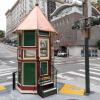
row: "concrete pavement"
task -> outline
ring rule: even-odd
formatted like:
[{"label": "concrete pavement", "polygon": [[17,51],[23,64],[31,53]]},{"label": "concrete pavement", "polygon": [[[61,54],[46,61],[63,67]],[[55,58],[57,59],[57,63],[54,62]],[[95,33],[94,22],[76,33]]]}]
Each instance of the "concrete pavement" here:
[{"label": "concrete pavement", "polygon": [[[17,90],[13,91],[12,90],[11,84],[10,86],[7,86],[6,84],[6,88],[8,88],[4,91],[0,91],[0,100],[35,100],[33,99],[38,100],[43,100],[43,98],[42,98],[36,94],[20,94]],[[100,99],[100,92],[98,92],[100,88],[100,87],[95,87],[95,86],[91,84],[91,86],[93,89],[91,90],[96,92],[92,92],[89,96],[84,96],[86,95],[82,96],[77,95],[63,94],[59,93],[56,95],[55,95],[45,98],[45,100],[56,100],[54,99],[63,100],[100,100],[99,97]],[[80,62],[84,62],[84,57],[71,57],[71,55],[68,59],[68,57],[64,58],[60,57],[55,57],[55,62],[56,66],[57,64],[61,65],[63,62],[63,64],[66,63],[64,64],[71,63],[76,63],[82,61]],[[77,79],[80,81],[76,81],[76,82],[72,80],[72,81],[69,82],[66,80],[57,79],[59,80],[57,81],[60,82],[60,86],[59,83],[58,84],[58,88],[64,84],[65,83],[73,84],[77,86],[77,84],[78,82],[78,86],[82,87],[83,89],[84,87],[84,80],[83,80],[80,78]],[[13,53],[12,55],[12,52],[15,53],[16,56],[16,48],[14,47],[9,46],[7,45],[8,50],[11,51],[11,55],[15,56],[14,55]],[[92,58],[89,59],[91,60],[95,59],[94,57]],[[15,50],[13,50],[14,48]],[[98,59],[97,57],[96,59]]]},{"label": "concrete pavement", "polygon": [[66,94],[62,94],[58,92],[58,94],[50,96],[45,98],[41,98],[39,95],[35,94],[22,94],[20,93],[16,90],[13,91],[11,87],[11,86],[7,89],[9,90],[2,93],[0,93],[0,100],[100,100],[100,93],[91,92],[90,95],[85,95],[81,96],[77,95]]}]

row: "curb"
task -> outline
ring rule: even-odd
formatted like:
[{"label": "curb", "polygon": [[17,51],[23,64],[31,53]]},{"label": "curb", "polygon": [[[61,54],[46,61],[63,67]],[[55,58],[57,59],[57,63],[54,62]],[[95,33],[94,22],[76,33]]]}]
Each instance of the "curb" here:
[{"label": "curb", "polygon": [[59,91],[59,93],[64,94],[71,94],[78,95],[82,96],[85,95],[85,89],[82,88],[74,85],[68,84],[64,84],[63,86]]}]

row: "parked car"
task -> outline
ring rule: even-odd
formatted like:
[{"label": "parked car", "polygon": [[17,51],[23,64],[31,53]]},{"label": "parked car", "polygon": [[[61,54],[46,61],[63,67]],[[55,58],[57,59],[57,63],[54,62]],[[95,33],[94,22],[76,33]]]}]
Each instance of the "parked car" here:
[{"label": "parked car", "polygon": [[69,55],[65,52],[63,52],[59,51],[57,55],[59,57],[67,57]]}]

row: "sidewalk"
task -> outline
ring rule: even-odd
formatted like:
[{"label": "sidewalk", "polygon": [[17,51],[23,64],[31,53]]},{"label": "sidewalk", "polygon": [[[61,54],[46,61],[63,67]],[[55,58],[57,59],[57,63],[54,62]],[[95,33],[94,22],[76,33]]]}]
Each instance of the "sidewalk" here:
[{"label": "sidewalk", "polygon": [[100,93],[91,92],[90,95],[85,96],[87,95],[81,96],[77,95],[63,94],[59,93],[55,95],[50,96],[45,98],[41,98],[39,95],[35,94],[22,94],[16,90],[13,91],[11,86],[10,86],[6,88],[8,89],[8,90],[2,93],[0,93],[0,100],[100,100]]}]

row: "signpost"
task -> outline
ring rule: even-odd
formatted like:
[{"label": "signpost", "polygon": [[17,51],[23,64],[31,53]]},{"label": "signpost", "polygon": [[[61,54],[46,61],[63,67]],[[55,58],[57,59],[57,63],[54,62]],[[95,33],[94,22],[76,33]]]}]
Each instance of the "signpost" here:
[{"label": "signpost", "polygon": [[76,21],[72,27],[72,29],[79,29],[83,31],[85,36],[85,84],[86,88],[85,86],[86,90],[86,94],[89,94],[90,92],[90,81],[89,66],[89,43],[90,33],[90,29],[91,27],[96,25],[100,25],[100,16],[92,16],[92,10],[90,0],[84,0],[83,3],[83,14],[84,18],[77,21]]},{"label": "signpost", "polygon": [[[85,82],[86,94],[89,94],[90,92],[90,79],[89,66],[89,42],[90,32],[90,28],[86,28],[86,26],[84,30],[85,32]],[[83,15],[86,19],[86,17],[90,17],[91,15],[90,16],[91,11],[89,11],[89,6],[88,6],[89,4],[89,0],[84,0],[83,7]],[[85,19],[85,25],[87,23]],[[90,12],[90,13],[89,14],[89,12]]]}]

